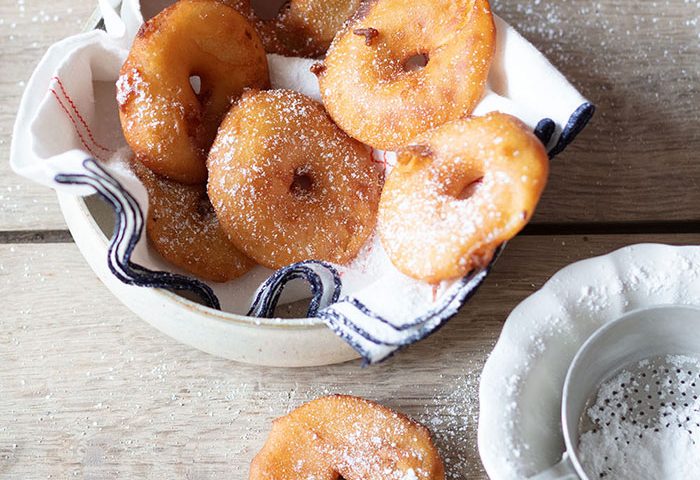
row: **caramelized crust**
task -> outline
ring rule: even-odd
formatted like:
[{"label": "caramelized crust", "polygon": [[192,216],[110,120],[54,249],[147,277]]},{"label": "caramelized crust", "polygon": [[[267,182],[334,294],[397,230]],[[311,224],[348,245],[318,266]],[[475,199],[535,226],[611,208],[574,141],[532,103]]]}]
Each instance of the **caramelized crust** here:
[{"label": "caramelized crust", "polygon": [[[221,120],[232,104],[248,87],[265,88],[269,86],[267,59],[261,41],[252,25],[234,9],[214,0],[181,0],[144,24],[134,42],[129,55],[121,70],[117,95],[121,122],[126,140],[140,161],[156,173],[181,183],[196,184],[206,182],[206,158]],[[199,77],[201,86],[196,93],[190,82],[190,77]]]},{"label": "caramelized crust", "polygon": [[300,261],[312,259],[344,264],[355,257],[374,229],[382,185],[381,174],[371,159],[369,149],[346,135],[330,120],[321,104],[297,92],[286,89],[247,93],[224,119],[209,157],[209,196],[223,228],[235,245],[260,264],[275,269]]},{"label": "caramelized crust", "polygon": [[247,257],[231,243],[221,228],[208,198],[205,184],[195,185],[184,185],[159,177],[148,169],[139,161],[133,160],[131,164],[133,170],[144,186],[148,194],[149,207],[146,228],[149,242],[159,254],[171,263],[200,278],[217,282],[225,282],[241,276],[254,267],[255,263]]},{"label": "caramelized crust", "polygon": [[362,0],[290,0],[274,19],[266,21],[260,19],[256,24],[268,52],[289,56],[315,58],[325,54],[335,36],[343,27],[345,23],[360,7]]},{"label": "caramelized crust", "polygon": [[403,0],[377,0],[364,8],[334,40],[325,60],[326,68],[319,76],[323,101],[332,118],[348,134],[368,145],[381,150],[394,150],[407,143],[415,136],[441,124],[470,114],[482,98],[496,44],[494,23],[487,0],[420,0],[407,2]]},{"label": "caramelized crust", "polygon": [[420,136],[398,152],[398,161],[388,178],[381,198],[378,228],[383,246],[393,264],[407,276],[433,283],[464,276],[473,269],[487,265],[497,247],[517,234],[531,218],[546,183],[548,174],[548,156],[541,142],[517,118],[501,113],[492,113],[482,117],[474,117],[445,124]]},{"label": "caramelized crust", "polygon": [[301,479],[332,480],[444,480],[444,468],[440,457],[427,429],[407,417],[373,402],[355,397],[336,395],[317,399],[298,408],[286,416],[276,420],[265,446],[254,459],[251,465],[249,480],[297,480]]}]

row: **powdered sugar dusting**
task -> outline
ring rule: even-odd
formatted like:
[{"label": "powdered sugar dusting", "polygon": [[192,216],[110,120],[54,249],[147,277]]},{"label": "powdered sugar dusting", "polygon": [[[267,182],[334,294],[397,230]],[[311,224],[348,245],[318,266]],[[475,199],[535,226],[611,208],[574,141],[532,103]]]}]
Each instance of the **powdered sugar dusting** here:
[{"label": "powdered sugar dusting", "polygon": [[382,197],[379,226],[384,247],[397,268],[408,275],[428,281],[456,278],[487,264],[498,246],[516,234],[530,218],[546,182],[548,167],[546,154],[540,143],[511,118],[505,115],[492,113],[486,116],[448,123],[418,138],[399,152],[399,164],[389,175]]},{"label": "powdered sugar dusting", "polygon": [[377,207],[382,186],[381,174],[370,159],[370,151],[363,145],[347,136],[331,122],[320,104],[292,90],[272,90],[246,95],[231,112],[222,125],[209,157],[209,194],[222,225],[229,235],[246,253],[268,267],[277,268],[299,261],[317,259],[343,264],[353,259],[374,230]]},{"label": "powdered sugar dusting", "polygon": [[224,282],[241,276],[254,267],[254,262],[241,253],[229,240],[221,228],[207,195],[205,185],[184,185],[158,177],[145,167],[135,158],[131,163],[134,171],[148,192],[148,210],[147,233],[152,247],[169,261],[190,273],[214,282]]},{"label": "powdered sugar dusting", "polygon": [[319,398],[298,408],[274,423],[268,441],[251,465],[252,478],[287,478],[289,470],[293,470],[297,479],[332,478],[329,472],[335,472],[344,478],[353,478],[395,480],[437,480],[443,478],[442,463],[427,430],[407,417],[380,405],[357,397],[333,396]]},{"label": "powdered sugar dusting", "polygon": [[467,362],[463,371],[457,376],[440,375],[440,382],[449,387],[442,387],[436,391],[431,405],[426,408],[426,413],[421,414],[418,419],[431,429],[445,462],[446,478],[452,480],[461,480],[467,478],[478,478],[484,473],[481,464],[476,457],[477,447],[477,431],[479,411],[479,384],[482,361],[472,361]]},{"label": "powdered sugar dusting", "polygon": [[580,436],[579,454],[584,467],[591,478],[612,478],[621,480],[654,479],[681,480],[700,477],[700,358],[673,355],[662,358],[651,358],[638,363],[634,371],[624,370],[600,387],[596,401],[587,411],[588,418],[594,427]]},{"label": "powdered sugar dusting", "polygon": [[562,439],[560,416],[561,391],[569,364],[583,341],[602,325],[619,317],[627,311],[654,305],[669,304],[700,305],[700,250],[696,247],[674,247],[663,245],[647,244],[627,247],[605,256],[586,260],[568,267],[557,273],[541,290],[525,301],[511,313],[500,339],[484,368],[481,387],[480,452],[486,468],[490,475],[530,476],[549,467],[560,460]]},{"label": "powdered sugar dusting", "polygon": [[[482,97],[495,47],[495,32],[487,1],[472,2],[424,1],[412,2],[409,8],[393,8],[397,3],[374,2],[368,4],[366,10],[335,37],[325,60],[325,71],[320,75],[321,91],[327,109],[336,122],[351,135],[376,148],[393,149],[405,144],[417,135],[431,128],[470,113]],[[428,63],[419,70],[407,69],[407,64],[415,55],[425,55]],[[354,32],[377,31],[367,46],[368,39]]]},{"label": "powdered sugar dusting", "polygon": [[117,101],[120,106],[125,105],[128,101],[130,96],[133,95],[140,101],[145,101],[145,91],[143,87],[144,83],[143,78],[138,70],[133,67],[129,72],[122,74],[117,81],[116,85],[117,91]]}]

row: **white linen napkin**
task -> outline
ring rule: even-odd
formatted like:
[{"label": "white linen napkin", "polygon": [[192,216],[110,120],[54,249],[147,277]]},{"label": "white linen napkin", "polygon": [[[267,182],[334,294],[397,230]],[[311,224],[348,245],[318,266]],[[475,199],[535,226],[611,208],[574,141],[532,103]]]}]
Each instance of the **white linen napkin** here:
[{"label": "white linen napkin", "polygon": [[[189,277],[160,258],[141,234],[148,205],[146,191],[125,165],[130,154],[119,125],[115,85],[133,39],[143,21],[139,0],[99,0],[105,28],[67,38],[51,47],[34,72],[25,91],[15,125],[10,162],[16,172],[46,186],[83,196],[97,193],[115,208],[118,224],[106,261],[119,280],[136,285],[194,291],[204,304],[227,311],[271,317],[279,301],[294,301],[313,293],[308,315],[318,317],[361,354],[368,364],[383,360],[400,348],[421,339],[438,329],[468,300],[488,274],[488,268],[458,280],[434,286],[408,278],[393,268],[375,235],[357,259],[349,266],[335,266],[320,262],[304,262],[273,272],[258,266],[242,278],[223,284],[208,284]],[[488,92],[475,111],[476,116],[497,110],[515,115],[529,125],[548,148],[552,156],[562,151],[588,122],[595,108],[529,43],[497,16],[497,51],[489,79]],[[290,88],[320,100],[317,79],[309,70],[313,60],[268,55],[272,86]],[[391,152],[374,151],[374,158],[390,169],[395,157]],[[144,9],[153,14],[171,2],[156,0],[143,2]]]}]

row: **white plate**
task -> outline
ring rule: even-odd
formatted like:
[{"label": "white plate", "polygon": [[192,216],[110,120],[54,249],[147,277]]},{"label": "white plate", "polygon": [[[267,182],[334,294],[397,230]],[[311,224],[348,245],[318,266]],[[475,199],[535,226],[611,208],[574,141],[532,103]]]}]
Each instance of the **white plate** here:
[{"label": "white plate", "polygon": [[480,389],[479,451],[486,471],[494,480],[527,478],[558,462],[564,450],[560,421],[561,392],[568,367],[577,350],[590,335],[602,325],[633,309],[663,304],[685,304],[700,305],[700,247],[676,247],[654,244],[644,244],[624,248],[607,255],[578,262],[559,271],[539,290],[516,307],[508,318],[503,331],[482,373]]}]

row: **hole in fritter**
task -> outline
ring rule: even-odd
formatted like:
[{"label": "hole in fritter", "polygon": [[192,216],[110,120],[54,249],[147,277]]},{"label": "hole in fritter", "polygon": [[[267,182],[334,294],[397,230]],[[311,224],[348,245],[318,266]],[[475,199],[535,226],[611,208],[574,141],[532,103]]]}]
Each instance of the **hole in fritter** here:
[{"label": "hole in fritter", "polygon": [[480,177],[465,186],[462,190],[456,197],[459,200],[465,200],[469,198],[474,195],[482,183],[483,181],[483,177]]},{"label": "hole in fritter", "polygon": [[313,187],[313,180],[311,176],[306,172],[302,170],[296,170],[292,182],[290,186],[290,192],[294,195],[298,197],[304,197],[309,196],[311,192]]},{"label": "hole in fritter", "polygon": [[190,84],[195,94],[198,95],[201,93],[201,77],[197,76],[198,75],[194,75],[189,77]]},{"label": "hole in fritter", "polygon": [[204,219],[209,218],[214,214],[214,211],[207,193],[205,189],[200,195],[197,202],[195,209],[197,215]]},{"label": "hole in fritter", "polygon": [[289,4],[289,0],[251,0],[251,6],[253,11],[258,18],[262,20],[271,20],[277,18],[280,13],[283,9],[287,8]]},{"label": "hole in fritter", "polygon": [[404,66],[404,70],[408,72],[421,70],[428,64],[429,58],[427,54],[422,53],[418,53],[411,56],[405,61]]}]

